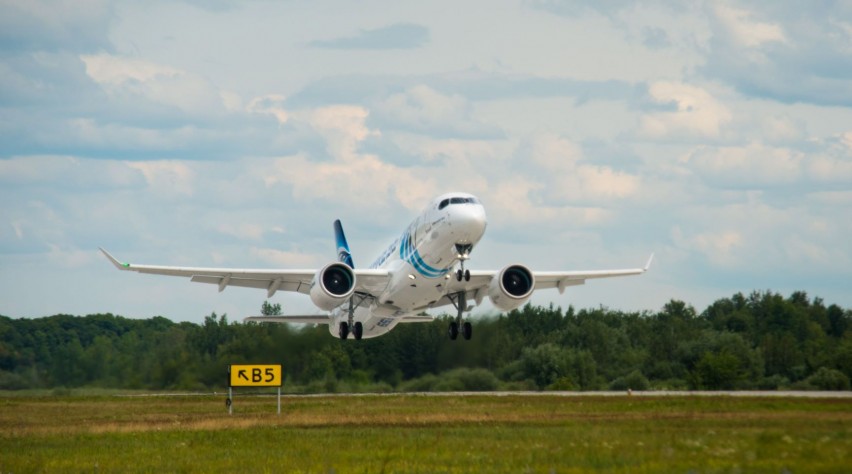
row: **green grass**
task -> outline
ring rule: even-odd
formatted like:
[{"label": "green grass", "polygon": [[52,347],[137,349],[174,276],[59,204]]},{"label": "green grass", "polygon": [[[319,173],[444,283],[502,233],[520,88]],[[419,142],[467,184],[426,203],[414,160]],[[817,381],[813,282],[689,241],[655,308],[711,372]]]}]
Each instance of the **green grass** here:
[{"label": "green grass", "polygon": [[418,396],[284,397],[279,418],[274,397],[236,396],[234,416],[228,416],[223,396],[169,397],[80,396],[76,397],[0,397],[0,472],[360,472],[583,472],[593,470],[612,472],[848,472],[852,462],[852,407],[847,399],[819,399],[702,397],[606,397],[506,396],[434,397]]}]

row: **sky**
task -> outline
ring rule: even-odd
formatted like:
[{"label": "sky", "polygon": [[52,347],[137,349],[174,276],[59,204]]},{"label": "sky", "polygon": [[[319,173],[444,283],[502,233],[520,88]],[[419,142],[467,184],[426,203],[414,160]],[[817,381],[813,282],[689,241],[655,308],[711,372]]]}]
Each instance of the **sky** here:
[{"label": "sky", "polygon": [[[264,291],[190,283],[187,279],[119,272],[98,252],[98,246],[131,263],[252,268],[317,268],[335,259],[332,220],[342,218],[356,266],[371,263],[436,195],[451,191],[473,192],[485,203],[489,227],[466,267],[493,270],[516,262],[541,271],[640,268],[654,251],[651,271],[640,277],[592,281],[559,294],[552,289],[535,293],[533,304],[656,311],[673,298],[703,309],[715,300],[743,292],[770,290],[787,295],[798,290],[850,309],[852,297],[852,3],[843,1],[586,1],[550,0],[449,2],[247,1],[0,0],[0,314],[19,317],[109,312],[139,319],[162,315],[174,320],[199,322],[213,311],[237,319],[260,312]],[[271,300],[288,313],[318,313],[306,296],[279,293]],[[473,314],[494,311],[486,304]]]}]

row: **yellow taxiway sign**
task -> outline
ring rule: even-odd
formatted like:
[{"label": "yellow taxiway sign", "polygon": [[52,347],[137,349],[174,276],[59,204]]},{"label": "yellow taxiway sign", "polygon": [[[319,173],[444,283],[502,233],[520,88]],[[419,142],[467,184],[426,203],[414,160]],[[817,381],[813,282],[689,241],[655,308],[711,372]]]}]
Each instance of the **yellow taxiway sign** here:
[{"label": "yellow taxiway sign", "polygon": [[280,387],[282,384],[282,367],[279,363],[275,365],[230,365],[229,370],[229,385],[232,387]]}]

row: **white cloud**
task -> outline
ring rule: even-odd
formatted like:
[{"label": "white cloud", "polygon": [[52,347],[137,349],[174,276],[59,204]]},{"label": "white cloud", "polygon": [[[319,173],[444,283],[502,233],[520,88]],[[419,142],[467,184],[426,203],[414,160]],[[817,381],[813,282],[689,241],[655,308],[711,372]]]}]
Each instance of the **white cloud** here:
[{"label": "white cloud", "polygon": [[493,184],[487,195],[490,207],[503,223],[511,222],[516,225],[540,225],[545,224],[561,226],[568,222],[572,227],[581,226],[593,226],[602,224],[612,219],[613,213],[607,209],[591,206],[586,207],[565,205],[556,206],[545,204],[533,199],[532,195],[542,191],[543,184],[523,177],[517,177],[512,179]]},{"label": "white cloud", "polygon": [[852,185],[852,154],[845,157],[834,157],[822,155],[808,160],[807,167],[807,171],[810,177],[819,182],[834,183],[839,183]]},{"label": "white cloud", "polygon": [[403,129],[438,136],[479,137],[501,135],[500,131],[473,118],[473,107],[470,101],[458,93],[444,94],[425,84],[418,84],[408,88],[404,91],[392,94],[375,104],[373,110],[378,122],[385,129]]},{"label": "white cloud", "polygon": [[530,154],[531,161],[551,172],[566,173],[570,173],[576,168],[578,163],[583,158],[581,148],[575,143],[570,140],[558,136],[553,134],[540,134],[532,139]]},{"label": "white cloud", "polygon": [[727,30],[735,41],[740,45],[751,48],[759,46],[769,42],[786,42],[786,37],[780,25],[756,20],[753,14],[747,10],[733,7],[720,3],[714,4],[714,11],[722,24]]},{"label": "white cloud", "polygon": [[84,62],[87,74],[98,83],[113,86],[119,86],[131,81],[143,82],[165,78],[182,76],[183,72],[177,69],[143,60],[131,58],[125,58],[102,53],[93,55],[81,55],[80,59]]},{"label": "white cloud", "polygon": [[786,103],[801,102],[828,105],[850,105],[850,70],[847,66],[852,58],[852,51],[849,47],[850,35],[844,26],[852,17],[852,11],[844,1],[827,4],[784,2],[749,2],[748,9],[713,3],[706,8],[712,33],[705,55],[705,63],[697,69],[707,77],[723,81],[749,97],[761,97]]},{"label": "white cloud", "polygon": [[271,94],[265,96],[257,97],[252,100],[247,107],[248,112],[272,115],[278,122],[281,125],[285,124],[288,120],[289,116],[284,107],[285,97],[279,94]]},{"label": "white cloud", "polygon": [[456,94],[451,96],[443,95],[426,85],[421,84],[412,87],[404,92],[390,95],[383,103],[384,108],[388,109],[392,117],[410,124],[433,124],[445,120],[452,120],[465,113],[468,103],[462,96]]},{"label": "white cloud", "polygon": [[794,119],[787,115],[772,115],[763,117],[761,121],[762,135],[767,143],[794,143],[800,141],[807,135],[803,121]]},{"label": "white cloud", "polygon": [[235,104],[235,94],[221,91],[207,80],[198,75],[175,68],[145,60],[101,53],[94,55],[81,55],[80,59],[85,63],[87,75],[103,87],[113,100],[121,101],[131,97],[141,97],[161,105],[175,107],[188,114],[201,117],[212,114],[221,116]]},{"label": "white cloud", "polygon": [[782,148],[768,147],[759,143],[752,143],[744,147],[699,147],[687,159],[690,166],[713,185],[740,187],[759,187],[790,184],[800,180],[802,176],[801,164],[805,158],[802,153]]},{"label": "white cloud", "polygon": [[84,251],[74,248],[70,248],[56,244],[48,243],[49,250],[47,256],[48,260],[64,268],[81,268],[91,263],[94,259],[95,255],[90,251]]},{"label": "white cloud", "polygon": [[609,167],[584,165],[577,169],[579,182],[581,185],[581,193],[587,197],[603,199],[616,198],[625,198],[629,197],[637,192],[639,188],[639,178],[635,176],[620,172],[615,171]]},{"label": "white cloud", "polygon": [[146,162],[131,162],[126,164],[129,168],[137,170],[142,173],[151,190],[159,194],[168,195],[176,194],[193,195],[193,183],[195,174],[188,164],[176,161],[148,161]]},{"label": "white cloud", "polygon": [[641,133],[652,138],[663,138],[684,134],[689,136],[718,137],[723,126],[732,120],[732,115],[728,108],[704,89],[689,84],[670,82],[654,82],[649,89],[650,98],[659,104],[673,104],[676,110],[646,114],[641,118],[640,129]]},{"label": "white cloud", "polygon": [[807,153],[789,148],[769,146],[762,143],[753,142],[745,146],[726,146],[720,147],[702,146],[693,150],[685,160],[688,166],[713,186],[756,189],[783,186],[801,185],[806,190],[818,190],[822,185],[852,184],[852,154],[843,150],[842,139],[833,138],[828,140],[814,141],[810,144],[811,151]]},{"label": "white cloud", "polygon": [[[562,202],[584,202],[600,203],[615,199],[623,199],[636,194],[639,189],[640,181],[636,176],[616,170],[608,166],[594,165],[583,162],[583,153],[579,146],[567,139],[549,134],[542,134],[533,138],[531,148],[529,152],[531,161],[542,167],[546,174],[544,180],[547,184],[545,194]],[[600,214],[595,212],[595,217]]]},{"label": "white cloud", "polygon": [[100,161],[64,155],[32,155],[28,156],[15,156],[8,159],[0,160],[0,181],[16,187],[25,186],[49,186],[56,189],[87,189],[93,187],[112,189],[116,188],[136,186],[142,183],[142,179],[137,179],[136,173],[128,169],[126,165],[120,161],[106,160]]},{"label": "white cloud", "polygon": [[303,253],[283,251],[275,249],[254,247],[250,247],[250,255],[254,258],[266,262],[271,266],[281,268],[315,268],[323,261],[320,257]]},{"label": "white cloud", "polygon": [[381,132],[367,128],[366,122],[369,112],[363,107],[340,105],[294,112],[294,118],[305,122],[324,138],[327,150],[331,157],[331,161],[316,161],[304,154],[277,158],[261,172],[267,188],[282,183],[291,186],[294,198],[305,201],[321,200],[364,208],[389,205],[389,200],[402,203],[407,209],[418,210],[430,199],[434,186],[431,179],[417,176],[415,171],[384,162],[376,155],[362,152],[360,148],[363,141],[370,137],[379,137]]},{"label": "white cloud", "polygon": [[306,121],[319,133],[325,138],[330,153],[335,157],[345,162],[357,160],[359,156],[357,148],[367,137],[380,135],[379,131],[371,130],[366,126],[366,119],[369,114],[368,110],[363,107],[347,105],[335,105],[333,106],[323,107],[307,112]]},{"label": "white cloud", "polygon": [[247,223],[233,224],[227,223],[222,223],[216,228],[220,233],[246,240],[261,240],[264,233],[264,229],[262,225]]},{"label": "white cloud", "polygon": [[713,254],[718,255],[722,260],[730,260],[730,255],[733,249],[743,244],[743,237],[739,232],[732,230],[727,231],[714,233],[704,233],[693,236],[692,241],[695,246],[700,250],[708,254]]}]

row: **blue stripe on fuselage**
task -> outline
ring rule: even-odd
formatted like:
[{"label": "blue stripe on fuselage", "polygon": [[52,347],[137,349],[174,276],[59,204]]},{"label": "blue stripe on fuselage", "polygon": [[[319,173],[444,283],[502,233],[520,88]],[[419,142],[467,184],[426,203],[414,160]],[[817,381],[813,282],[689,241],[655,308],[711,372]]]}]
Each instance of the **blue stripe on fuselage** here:
[{"label": "blue stripe on fuselage", "polygon": [[400,258],[411,265],[422,275],[428,278],[438,278],[443,276],[449,272],[452,268],[439,269],[435,269],[424,262],[418,250],[414,248],[410,233],[406,232],[401,239],[400,248]]}]

